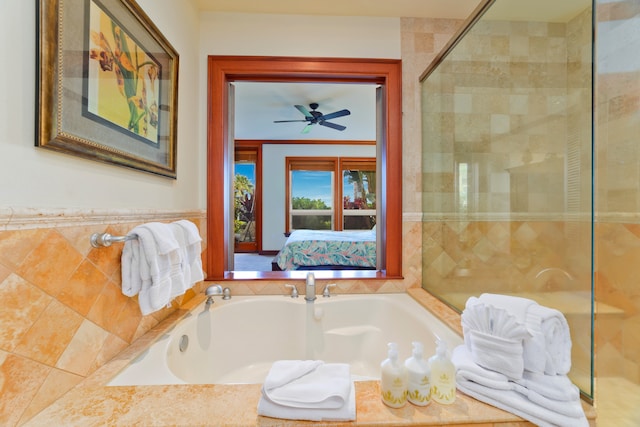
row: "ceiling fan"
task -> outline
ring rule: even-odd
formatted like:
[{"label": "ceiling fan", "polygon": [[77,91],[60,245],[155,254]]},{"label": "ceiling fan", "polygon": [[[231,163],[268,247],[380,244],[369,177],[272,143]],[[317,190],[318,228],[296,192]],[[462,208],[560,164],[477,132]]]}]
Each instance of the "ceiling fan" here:
[{"label": "ceiling fan", "polygon": [[303,120],[284,120],[274,121],[274,123],[295,122],[306,122],[308,123],[302,131],[304,134],[309,133],[313,125],[317,124],[337,130],[342,131],[346,129],[345,126],[326,121],[328,120],[349,115],[351,114],[349,110],[345,109],[328,114],[324,114],[318,111],[319,103],[312,103],[308,105],[311,109],[311,112],[305,107],[301,105],[294,105],[306,118]]}]

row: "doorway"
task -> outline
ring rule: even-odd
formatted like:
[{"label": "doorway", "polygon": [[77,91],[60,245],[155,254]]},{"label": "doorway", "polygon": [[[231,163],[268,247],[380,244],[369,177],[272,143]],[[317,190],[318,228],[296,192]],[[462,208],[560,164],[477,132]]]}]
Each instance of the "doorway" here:
[{"label": "doorway", "polygon": [[[233,248],[230,244],[233,237],[231,195],[233,188],[232,178],[233,158],[233,132],[229,125],[233,120],[233,105],[229,104],[230,85],[235,81],[328,82],[379,84],[383,107],[380,112],[378,135],[382,141],[379,145],[380,173],[380,201],[381,211],[377,229],[381,243],[379,255],[382,259],[382,271],[361,272],[357,277],[382,279],[402,278],[402,136],[401,61],[384,59],[313,58],[283,57],[210,56],[208,60],[208,79],[209,85],[208,106],[207,219],[208,237],[206,261],[209,280],[235,278],[228,268],[233,262]],[[255,279],[290,278],[290,274],[286,272],[275,272],[268,276],[255,274]],[[342,271],[334,271],[326,276],[331,278],[354,277],[353,273],[345,275]]]},{"label": "doorway", "polygon": [[262,210],[261,205],[262,184],[261,161],[261,149],[260,145],[244,144],[237,142],[234,149],[234,243],[234,253],[258,253],[261,249],[261,230],[262,226],[261,215]]}]

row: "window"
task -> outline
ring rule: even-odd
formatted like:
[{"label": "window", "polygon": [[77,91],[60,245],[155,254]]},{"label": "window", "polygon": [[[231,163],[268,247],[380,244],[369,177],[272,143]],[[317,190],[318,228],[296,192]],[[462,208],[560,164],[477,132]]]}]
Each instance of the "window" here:
[{"label": "window", "polygon": [[375,159],[367,158],[310,158],[286,157],[287,177],[286,189],[287,195],[287,213],[286,228],[287,232],[299,229],[332,230],[351,230],[370,229],[375,225],[376,215],[376,190]]},{"label": "window", "polygon": [[363,158],[359,159],[353,158],[344,158],[340,160],[340,168],[342,175],[342,230],[362,230],[371,229],[376,223],[376,164],[375,159]]},{"label": "window", "polygon": [[336,202],[335,180],[337,164],[337,159],[329,158],[306,158],[286,157],[287,173],[287,222],[286,227],[288,232],[299,229],[333,230],[336,222],[336,214],[335,210]]}]

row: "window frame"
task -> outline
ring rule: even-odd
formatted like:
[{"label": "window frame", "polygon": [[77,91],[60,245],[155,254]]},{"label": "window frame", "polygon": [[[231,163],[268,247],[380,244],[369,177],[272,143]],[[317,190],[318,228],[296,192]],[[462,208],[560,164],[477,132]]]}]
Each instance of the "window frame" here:
[{"label": "window frame", "polygon": [[[294,230],[292,227],[292,171],[296,170],[333,172],[333,204],[331,212],[332,220],[332,226],[331,230],[340,231],[344,231],[344,220],[345,212],[343,200],[344,192],[343,182],[344,176],[343,177],[344,170],[356,168],[360,169],[365,168],[371,168],[371,170],[376,171],[376,159],[367,157],[285,157],[285,174],[286,178],[285,189],[285,232],[288,236]],[[369,215],[377,216],[375,208],[372,213],[366,210]],[[378,194],[376,194],[376,206],[378,202]],[[315,212],[309,212],[309,214],[315,214]]]},{"label": "window frame", "polygon": [[286,174],[285,195],[285,230],[287,235],[293,231],[292,226],[292,196],[291,192],[292,188],[292,171],[296,170],[313,171],[325,171],[333,173],[333,204],[331,212],[332,220],[332,231],[338,222],[338,195],[336,189],[336,179],[338,172],[338,158],[334,157],[285,157]]}]

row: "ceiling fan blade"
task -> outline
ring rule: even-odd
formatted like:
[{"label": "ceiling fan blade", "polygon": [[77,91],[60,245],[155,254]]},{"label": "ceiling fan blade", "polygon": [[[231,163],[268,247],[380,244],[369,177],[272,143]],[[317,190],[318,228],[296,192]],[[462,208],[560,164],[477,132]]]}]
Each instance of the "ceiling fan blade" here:
[{"label": "ceiling fan blade", "polygon": [[345,130],[346,128],[346,127],[341,125],[325,121],[320,121],[319,124],[327,127],[341,131]]},{"label": "ceiling fan blade", "polygon": [[335,118],[346,116],[351,114],[349,110],[348,109],[345,109],[338,111],[324,115],[323,115],[321,119],[324,120],[329,120]]},{"label": "ceiling fan blade", "polygon": [[293,122],[306,122],[309,120],[277,120],[279,121],[274,121],[274,123],[278,123]]},{"label": "ceiling fan blade", "polygon": [[295,106],[306,118],[313,119],[314,116],[309,112],[307,108],[301,105],[295,105]]},{"label": "ceiling fan blade", "polygon": [[301,133],[305,134],[309,133],[312,127],[312,124],[308,124],[302,131]]}]

